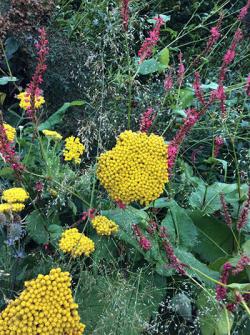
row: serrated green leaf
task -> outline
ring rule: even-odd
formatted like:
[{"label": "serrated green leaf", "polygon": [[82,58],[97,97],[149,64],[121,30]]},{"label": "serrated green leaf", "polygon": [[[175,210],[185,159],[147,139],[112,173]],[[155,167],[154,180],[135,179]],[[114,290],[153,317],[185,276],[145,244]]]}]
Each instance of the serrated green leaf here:
[{"label": "serrated green leaf", "polygon": [[40,210],[35,210],[30,214],[28,215],[26,219],[27,223],[27,230],[28,234],[33,240],[39,244],[43,244],[48,242],[49,238],[49,236],[48,232],[46,228],[46,221],[42,215],[39,211]]},{"label": "serrated green leaf", "polygon": [[161,70],[161,65],[163,65],[156,60],[157,59],[152,58],[150,59],[144,60],[139,66],[139,68],[138,73],[142,75],[146,75],[154,73],[159,71],[160,68]]},{"label": "serrated green leaf", "polygon": [[48,230],[51,240],[57,240],[61,235],[63,231],[63,229],[60,225],[54,224],[52,224],[48,226]]}]

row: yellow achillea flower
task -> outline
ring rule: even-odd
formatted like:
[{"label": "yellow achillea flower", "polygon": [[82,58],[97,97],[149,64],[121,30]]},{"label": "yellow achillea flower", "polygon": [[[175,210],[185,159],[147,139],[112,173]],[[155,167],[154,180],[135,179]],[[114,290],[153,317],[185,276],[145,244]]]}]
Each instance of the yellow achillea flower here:
[{"label": "yellow achillea flower", "polygon": [[164,189],[165,182],[168,182],[167,159],[167,146],[164,142],[163,137],[153,134],[148,135],[143,132],[125,131],[119,135],[115,147],[111,150],[103,154],[99,157],[97,169],[97,175],[101,183],[106,189],[113,200],[119,200],[126,204],[137,201],[143,204],[147,204],[160,196]]},{"label": "yellow achillea flower", "polygon": [[104,216],[98,215],[92,220],[92,224],[96,231],[98,235],[110,235],[117,232],[119,227],[118,226],[116,223],[111,220],[110,220]]},{"label": "yellow achillea flower", "polygon": [[14,128],[10,125],[6,123],[3,124],[6,135],[7,138],[9,142],[13,142],[15,138],[16,134],[16,129]]},{"label": "yellow achillea flower", "polygon": [[37,278],[31,281],[25,282],[25,288],[22,292],[19,297],[9,303],[5,309],[0,315],[0,335],[13,335],[17,334],[24,335],[35,335],[39,334],[44,335],[82,335],[86,326],[81,323],[78,311],[78,306],[74,301],[71,288],[71,280],[69,272],[64,272],[59,268],[52,269],[48,275],[39,274]]},{"label": "yellow achillea flower", "polygon": [[[18,94],[17,97],[20,101],[19,105],[22,109],[27,110],[31,107],[30,104],[30,93],[29,93],[25,91]],[[43,96],[39,95],[40,96],[35,96],[35,108],[38,109],[45,103],[45,100]]]},{"label": "yellow achillea flower", "polygon": [[80,157],[83,153],[85,149],[84,145],[81,143],[79,138],[77,137],[69,136],[71,137],[66,138],[65,142],[65,148],[63,151],[63,153],[65,161],[69,161],[73,160],[75,163],[80,164]]},{"label": "yellow achillea flower", "polygon": [[29,198],[29,194],[27,193],[25,189],[16,187],[17,188],[11,188],[3,191],[2,196],[2,200],[6,201],[8,203],[24,202]]},{"label": "yellow achillea flower", "polygon": [[25,207],[25,205],[21,203],[2,203],[4,204],[0,204],[0,213],[19,212],[21,212]]},{"label": "yellow achillea flower", "polygon": [[61,134],[58,133],[58,132],[50,130],[43,130],[42,132],[45,136],[50,138],[54,140],[61,140],[62,138]]},{"label": "yellow achillea flower", "polygon": [[74,257],[80,256],[83,254],[88,257],[95,249],[95,247],[94,242],[83,234],[79,232],[77,228],[72,228],[63,232],[63,233],[59,242],[59,248],[65,253],[69,253]]}]

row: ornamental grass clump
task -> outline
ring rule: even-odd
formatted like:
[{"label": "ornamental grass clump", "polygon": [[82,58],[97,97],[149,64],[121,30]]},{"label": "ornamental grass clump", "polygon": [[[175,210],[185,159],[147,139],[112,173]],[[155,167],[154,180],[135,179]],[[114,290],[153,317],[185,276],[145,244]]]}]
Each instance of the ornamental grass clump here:
[{"label": "ornamental grass clump", "polygon": [[104,216],[100,215],[97,215],[92,221],[92,225],[96,231],[98,235],[105,235],[109,236],[113,233],[119,232],[118,231],[118,226],[114,221],[110,220]]},{"label": "ornamental grass clump", "polygon": [[168,182],[167,159],[167,146],[164,142],[163,137],[153,134],[148,135],[142,132],[125,131],[119,135],[115,147],[111,150],[101,155],[98,162],[97,175],[101,183],[106,189],[109,195],[114,201],[118,200],[125,204],[133,202],[138,202],[142,204],[146,204],[158,198],[164,192],[164,185]]},{"label": "ornamental grass clump", "polygon": [[73,257],[77,257],[82,255],[89,256],[95,249],[95,245],[93,241],[89,238],[83,234],[79,232],[77,228],[72,228],[63,232],[63,233],[59,242],[59,247],[64,253],[68,253],[72,255]]},{"label": "ornamental grass clump", "polygon": [[80,322],[80,318],[78,312],[78,306],[74,301],[71,289],[71,279],[68,272],[64,272],[59,268],[52,269],[48,275],[39,274],[37,278],[31,281],[25,282],[25,288],[18,298],[10,302],[6,308],[0,315],[0,335],[14,335],[18,334],[29,335],[35,335],[39,334],[48,335],[82,335],[86,326]]}]

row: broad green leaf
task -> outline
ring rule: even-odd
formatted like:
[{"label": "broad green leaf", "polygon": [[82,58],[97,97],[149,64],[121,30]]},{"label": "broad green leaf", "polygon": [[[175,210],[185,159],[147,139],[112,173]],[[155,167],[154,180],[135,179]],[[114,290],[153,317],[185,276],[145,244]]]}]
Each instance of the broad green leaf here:
[{"label": "broad green leaf", "polygon": [[248,240],[242,245],[242,249],[247,256],[250,257],[250,240]]},{"label": "broad green leaf", "polygon": [[56,239],[60,238],[61,234],[62,234],[63,230],[62,226],[56,224],[52,224],[48,226],[48,231],[50,235],[51,240],[58,240]]},{"label": "broad green leaf", "polygon": [[14,37],[10,37],[6,39],[5,44],[5,49],[6,55],[8,59],[12,59],[11,58],[13,55],[18,49],[20,45],[20,44]]},{"label": "broad green leaf", "polygon": [[198,239],[199,243],[194,247],[193,251],[197,253],[204,260],[209,262],[213,262],[222,257],[230,257],[232,250],[234,241],[230,230],[226,225],[226,224],[218,220],[211,216],[204,216],[201,211],[190,211],[189,214],[198,230]]},{"label": "broad green leaf", "polygon": [[1,107],[4,103],[6,97],[6,93],[2,92],[0,92],[0,105]]},{"label": "broad green leaf", "polygon": [[139,68],[138,73],[142,75],[146,75],[154,73],[160,71],[158,70],[162,70],[162,64],[155,59],[154,58],[150,58],[152,59],[144,60],[139,66]]},{"label": "broad green leaf", "polygon": [[48,242],[49,238],[49,236],[48,232],[46,228],[46,221],[42,215],[39,211],[40,210],[35,210],[30,214],[28,215],[26,219],[27,223],[27,231],[29,236],[35,241],[39,244],[43,244]]},{"label": "broad green leaf", "polygon": [[250,283],[246,283],[242,284],[238,283],[232,283],[228,285],[229,288],[236,289],[240,291],[249,291],[250,289]]},{"label": "broad green leaf", "polygon": [[192,104],[194,98],[194,94],[193,90],[189,88],[185,88],[180,90],[179,103],[178,105],[179,109],[184,109],[188,107]]},{"label": "broad green leaf", "polygon": [[171,303],[173,310],[180,315],[186,320],[192,320],[192,306],[190,298],[184,293],[183,292],[175,295],[172,300]]},{"label": "broad green leaf", "polygon": [[219,278],[219,273],[208,268],[207,265],[201,262],[197,259],[195,257],[192,253],[185,250],[181,248],[175,248],[175,254],[181,262],[187,265],[187,266],[188,267],[184,269],[189,273],[190,276],[195,277],[201,281],[204,282],[211,287],[215,285],[212,280],[208,279],[207,277],[218,280]]},{"label": "broad green leaf", "polygon": [[0,80],[0,85],[5,85],[9,83],[9,82],[13,82],[17,81],[17,78],[16,77],[12,77],[4,76],[6,77],[1,77]]},{"label": "broad green leaf", "polygon": [[[186,248],[191,249],[196,245],[198,233],[196,228],[190,217],[185,209],[182,208],[173,200],[168,203],[169,212],[162,222],[161,225],[166,227],[169,232],[171,240],[176,244]],[[174,236],[171,235],[174,234]]]},{"label": "broad green leaf", "polygon": [[50,129],[54,127],[56,125],[61,123],[66,112],[70,107],[77,106],[83,106],[85,103],[85,101],[81,100],[77,100],[75,101],[64,103],[62,107],[60,108],[54,113],[44,122],[39,125],[38,129],[41,131],[41,130]]},{"label": "broad green leaf", "polygon": [[159,198],[156,200],[150,203],[146,208],[163,208],[168,206],[169,200],[168,198],[162,197],[164,198]]},{"label": "broad green leaf", "polygon": [[216,327],[215,331],[215,335],[227,335],[231,333],[231,329],[233,325],[234,319],[234,315],[225,308],[226,309],[221,310],[221,311],[217,319]]},{"label": "broad green leaf", "polygon": [[159,58],[160,63],[167,67],[169,65],[170,55],[169,49],[166,47],[161,51],[160,51],[158,55],[158,60]]}]

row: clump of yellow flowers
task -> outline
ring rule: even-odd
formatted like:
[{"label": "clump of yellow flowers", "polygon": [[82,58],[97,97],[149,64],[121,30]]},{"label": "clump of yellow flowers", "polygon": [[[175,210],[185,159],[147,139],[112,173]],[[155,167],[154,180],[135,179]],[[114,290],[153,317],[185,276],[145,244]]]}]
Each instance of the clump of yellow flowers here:
[{"label": "clump of yellow flowers", "polygon": [[58,132],[50,130],[43,130],[42,133],[47,137],[52,139],[56,141],[57,140],[59,140],[59,142],[62,138],[61,134],[58,133]]},{"label": "clump of yellow flowers", "polygon": [[[31,101],[30,93],[29,93],[25,91],[18,94],[17,97],[20,101],[19,105],[22,109],[27,110],[29,110],[31,106],[31,104],[30,99]],[[36,95],[35,98],[35,108],[38,109],[45,103],[45,101],[44,97],[40,95]]]},{"label": "clump of yellow flowers", "polygon": [[89,238],[83,234],[79,232],[77,228],[72,228],[63,232],[63,233],[59,242],[59,248],[65,253],[69,253],[74,257],[80,256],[83,254],[88,257],[95,249],[95,245],[93,241]]},{"label": "clump of yellow flowers", "polygon": [[108,236],[114,233],[118,232],[118,226],[114,221],[110,220],[104,216],[100,215],[98,215],[92,220],[92,224],[96,231],[98,235],[108,235]]},{"label": "clump of yellow flowers", "polygon": [[81,143],[79,138],[71,136],[65,139],[65,148],[63,151],[63,153],[65,161],[72,161],[72,159],[75,163],[80,164],[80,157],[83,153],[85,149],[84,145]]},{"label": "clump of yellow flowers", "polygon": [[25,207],[24,202],[29,198],[29,194],[27,193],[25,189],[17,187],[13,188],[11,188],[3,191],[2,196],[2,200],[6,202],[7,203],[4,203],[0,204],[0,213],[17,212],[21,212]]},{"label": "clump of yellow flowers", "polygon": [[164,185],[168,181],[167,160],[167,146],[164,142],[163,137],[153,134],[148,135],[143,132],[133,132],[127,130],[120,134],[117,140],[115,147],[111,150],[101,155],[98,160],[97,175],[101,183],[106,189],[113,200],[119,200],[126,204],[137,201],[143,204],[147,204],[160,196],[164,189]]},{"label": "clump of yellow flowers", "polygon": [[25,288],[18,298],[10,302],[6,308],[0,315],[0,335],[35,335],[39,334],[44,335],[82,335],[86,326],[80,322],[80,318],[78,312],[78,306],[74,301],[71,289],[71,279],[68,272],[62,272],[60,268],[52,269],[48,275],[40,275],[35,279],[25,283]]},{"label": "clump of yellow flowers", "polygon": [[16,129],[14,128],[10,125],[6,123],[3,124],[7,139],[9,142],[13,142],[15,140],[16,134]]},{"label": "clump of yellow flowers", "polygon": [[2,199],[7,202],[10,203],[21,202],[25,202],[29,197],[29,195],[26,190],[20,187],[14,187],[16,188],[11,188],[3,191],[2,195]]}]

